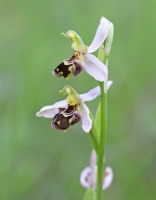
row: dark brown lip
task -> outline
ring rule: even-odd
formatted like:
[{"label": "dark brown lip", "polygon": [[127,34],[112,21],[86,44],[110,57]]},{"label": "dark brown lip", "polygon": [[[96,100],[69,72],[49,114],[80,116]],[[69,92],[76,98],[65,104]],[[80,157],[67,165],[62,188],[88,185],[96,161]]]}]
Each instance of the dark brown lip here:
[{"label": "dark brown lip", "polygon": [[73,125],[77,123],[81,120],[81,114],[76,111],[76,106],[70,106],[69,104],[68,108],[59,108],[59,113],[54,116],[52,122],[51,126],[58,130],[64,130],[68,129],[71,125]]}]

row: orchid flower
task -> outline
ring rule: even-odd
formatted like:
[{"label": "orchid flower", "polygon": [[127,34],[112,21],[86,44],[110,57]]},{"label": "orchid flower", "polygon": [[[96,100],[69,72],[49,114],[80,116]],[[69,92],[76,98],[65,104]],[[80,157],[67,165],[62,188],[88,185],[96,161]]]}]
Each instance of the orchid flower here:
[{"label": "orchid flower", "polygon": [[[92,125],[92,121],[89,115],[89,110],[85,103],[83,102],[88,101],[90,101],[94,99],[98,96],[100,95],[100,87],[98,86],[94,88],[87,93],[79,95],[73,88],[69,86],[65,86],[60,92],[60,93],[69,95],[68,96],[66,100],[63,100],[51,105],[43,107],[40,111],[36,113],[36,116],[40,117],[51,118],[53,119],[51,125],[56,129],[61,130],[65,130],[69,128],[70,126],[75,124],[82,120],[82,127],[85,132],[89,132],[91,129]],[[107,88],[108,90],[112,83],[112,81],[108,81],[107,84]]]},{"label": "orchid flower", "polygon": [[[74,53],[70,59],[66,59],[59,65],[54,69],[53,74],[55,76],[59,77],[63,76],[64,78],[68,78],[73,75],[76,76],[83,70],[87,71],[86,72],[97,80],[102,82],[103,81],[107,80],[108,71],[106,65],[104,64],[100,61],[92,54],[91,53],[95,52],[104,42],[108,34],[111,35],[110,30],[112,30],[112,23],[107,20],[106,18],[102,17],[101,19],[94,38],[90,46],[88,47],[84,44],[80,36],[75,32],[71,30],[66,33],[66,34],[62,33],[62,35],[66,38],[71,38],[73,41],[71,48],[75,49],[74,50]],[[107,41],[107,48],[109,52],[110,41],[111,39],[110,38],[108,43]]]},{"label": "orchid flower", "polygon": [[[93,150],[91,154],[90,161],[90,166],[86,167],[81,173],[80,178],[80,182],[82,186],[86,188],[90,188],[91,187],[96,188],[97,180],[97,171],[96,158],[96,154],[94,150]],[[113,179],[113,171],[112,171],[111,167],[106,167],[103,174],[103,184],[102,186],[103,190],[107,189],[110,185]]]}]

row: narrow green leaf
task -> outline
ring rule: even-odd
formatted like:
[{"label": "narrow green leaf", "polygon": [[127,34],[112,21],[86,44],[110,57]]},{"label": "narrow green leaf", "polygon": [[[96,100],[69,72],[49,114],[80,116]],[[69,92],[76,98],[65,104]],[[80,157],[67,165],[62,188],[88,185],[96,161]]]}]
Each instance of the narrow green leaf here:
[{"label": "narrow green leaf", "polygon": [[96,152],[97,153],[98,153],[99,139],[99,135],[97,127],[94,119],[91,113],[90,112],[90,116],[92,120],[92,127],[88,135],[89,135],[90,140],[92,145]]},{"label": "narrow green leaf", "polygon": [[[96,114],[95,117],[95,122],[98,129],[98,134],[100,133],[101,121],[101,102],[100,102],[97,108]],[[98,136],[99,136],[100,135],[98,135]]]},{"label": "narrow green leaf", "polygon": [[83,200],[96,200],[96,192],[94,188],[88,188],[84,196]]}]

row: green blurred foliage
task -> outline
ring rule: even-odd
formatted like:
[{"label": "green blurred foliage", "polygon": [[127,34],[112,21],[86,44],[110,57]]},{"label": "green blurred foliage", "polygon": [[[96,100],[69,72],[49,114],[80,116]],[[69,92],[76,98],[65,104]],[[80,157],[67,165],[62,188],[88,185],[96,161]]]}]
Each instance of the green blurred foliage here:
[{"label": "green blurred foliage", "polygon": [[[131,0],[105,1],[99,0],[95,1],[83,0],[76,1],[42,0],[5,0],[0,2],[0,200],[41,200],[58,199],[65,200],[70,199],[81,200],[85,191],[79,183],[79,176],[82,169],[88,165],[91,148],[87,134],[82,131],[80,123],[72,127],[66,132],[60,132],[50,127],[51,119],[38,118],[34,115],[41,107],[52,104],[57,101],[64,99],[58,92],[65,84],[69,84],[81,94],[86,92],[98,84],[85,72],[68,80],[51,76],[51,71],[64,59],[72,56],[71,41],[63,38],[60,34],[71,29],[76,31],[88,46],[92,41],[101,16],[105,16],[114,23],[115,29],[114,40],[109,58],[109,78],[115,82],[108,93],[108,132],[106,154],[106,165],[112,166],[114,173],[114,180],[110,188],[105,191],[104,199],[129,200],[143,199],[152,200],[156,198],[155,182],[156,172],[156,122],[156,103],[155,78],[156,70],[155,66],[156,28],[155,24],[156,12],[156,0]],[[99,100],[99,98],[87,104],[93,113],[95,113]]]}]

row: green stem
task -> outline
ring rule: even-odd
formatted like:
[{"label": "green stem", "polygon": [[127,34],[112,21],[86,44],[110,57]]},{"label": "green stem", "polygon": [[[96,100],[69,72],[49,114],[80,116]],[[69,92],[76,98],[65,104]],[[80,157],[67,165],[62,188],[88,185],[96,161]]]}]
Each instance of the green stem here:
[{"label": "green stem", "polygon": [[106,143],[107,125],[107,93],[104,92],[104,83],[102,82],[100,82],[101,96],[101,122],[100,139],[99,145],[98,158],[98,171],[97,176],[98,180],[97,187],[97,200],[102,200],[103,194],[102,188],[103,178],[104,163],[105,147]]},{"label": "green stem", "polygon": [[[105,83],[103,82],[99,82],[101,93],[101,119],[100,136],[99,144],[98,155],[98,163],[97,180],[97,200],[102,200],[103,198],[103,192],[102,188],[103,180],[104,162],[105,148],[106,144],[107,128],[107,90],[106,92],[104,88],[106,88],[104,84],[106,84],[107,84],[106,80]],[[98,57],[100,61],[101,61],[105,64],[106,64],[107,58],[106,54],[105,56],[102,49],[103,47],[101,46],[100,50],[99,48],[99,53]]]}]

